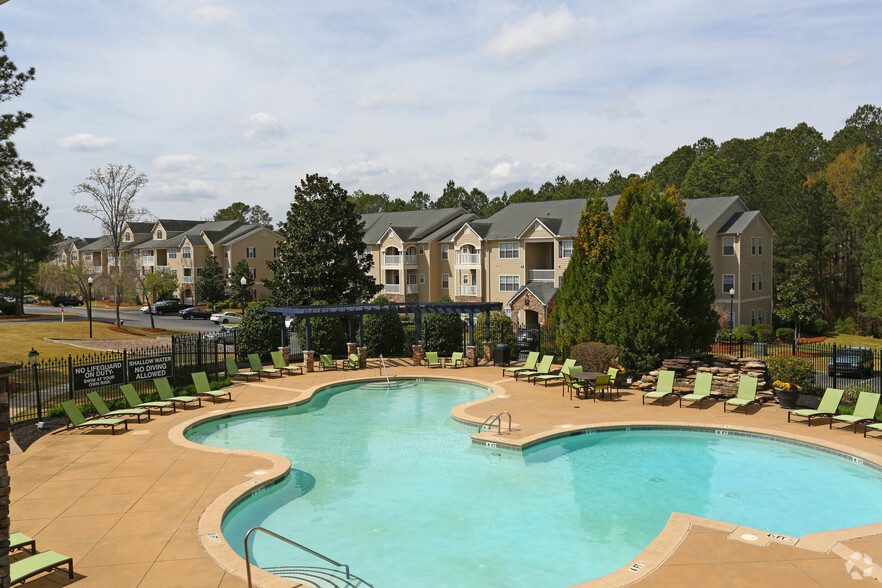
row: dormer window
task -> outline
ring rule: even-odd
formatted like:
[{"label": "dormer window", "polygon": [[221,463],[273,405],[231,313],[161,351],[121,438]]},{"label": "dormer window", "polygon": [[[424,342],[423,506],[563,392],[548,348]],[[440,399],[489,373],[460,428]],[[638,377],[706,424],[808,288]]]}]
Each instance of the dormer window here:
[{"label": "dormer window", "polygon": [[161,240],[164,238],[162,230],[157,230],[156,232],[155,239],[160,240]]},{"label": "dormer window", "polygon": [[131,232],[127,231],[126,231],[124,236],[124,240],[127,242],[131,242],[132,240],[132,236]]}]

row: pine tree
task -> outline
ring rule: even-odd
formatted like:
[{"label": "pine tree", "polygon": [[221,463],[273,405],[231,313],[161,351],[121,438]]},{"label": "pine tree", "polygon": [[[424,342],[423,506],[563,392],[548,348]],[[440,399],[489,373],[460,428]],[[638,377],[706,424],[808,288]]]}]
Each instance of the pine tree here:
[{"label": "pine tree", "polygon": [[601,340],[603,333],[601,322],[601,311],[607,299],[607,282],[614,241],[612,221],[605,202],[596,195],[587,200],[586,208],[581,215],[577,236],[573,244],[573,252],[568,266],[564,273],[561,287],[555,299],[555,305],[550,319],[560,349],[567,350],[579,343]]},{"label": "pine tree", "polygon": [[605,332],[605,341],[626,350],[623,360],[627,368],[642,371],[657,369],[662,360],[673,355],[706,348],[712,342],[718,327],[717,315],[712,307],[714,298],[713,267],[709,258],[706,241],[696,223],[685,216],[683,203],[673,188],[660,192],[649,182],[637,187],[642,197],[633,199],[628,216],[617,229],[614,255],[607,288],[608,296],[602,316]]}]

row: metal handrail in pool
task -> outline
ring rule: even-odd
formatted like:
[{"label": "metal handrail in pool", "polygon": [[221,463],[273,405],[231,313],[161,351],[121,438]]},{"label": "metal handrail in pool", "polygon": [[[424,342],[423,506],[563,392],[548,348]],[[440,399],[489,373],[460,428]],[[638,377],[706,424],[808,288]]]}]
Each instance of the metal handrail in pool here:
[{"label": "metal handrail in pool", "polygon": [[391,384],[389,378],[384,359],[382,354],[380,354],[379,359],[380,357],[382,367],[387,381],[387,386]]},{"label": "metal handrail in pool", "polygon": [[501,434],[501,420],[502,415],[506,415],[508,418],[508,429],[510,433],[512,429],[512,419],[511,414],[507,411],[502,411],[496,415],[495,413],[487,417],[480,427],[479,432],[483,431],[486,425],[489,430],[495,422],[497,424],[498,430],[498,434]]},{"label": "metal handrail in pool", "polygon": [[246,569],[247,581],[249,588],[253,587],[252,586],[249,549],[248,546],[248,540],[251,534],[256,531],[261,531],[275,538],[307,552],[312,555],[320,558],[336,566],[345,568],[346,574],[346,578],[350,580],[350,575],[349,566],[335,561],[315,551],[278,534],[259,526],[250,529],[246,534],[244,540],[244,547],[246,563]]}]

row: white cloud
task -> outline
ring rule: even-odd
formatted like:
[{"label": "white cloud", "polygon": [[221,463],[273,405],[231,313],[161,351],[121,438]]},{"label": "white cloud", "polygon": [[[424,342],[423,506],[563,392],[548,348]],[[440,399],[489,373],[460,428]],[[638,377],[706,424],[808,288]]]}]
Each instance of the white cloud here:
[{"label": "white cloud", "polygon": [[427,98],[414,94],[391,92],[375,92],[361,91],[358,96],[355,103],[357,108],[364,110],[368,110],[403,107],[412,108],[422,108],[430,105],[430,101]]},{"label": "white cloud", "polygon": [[504,178],[508,176],[511,172],[513,167],[517,166],[517,162],[500,162],[490,171],[490,175],[500,178]]},{"label": "white cloud", "polygon": [[116,145],[117,141],[111,137],[97,137],[91,134],[84,133],[66,136],[58,139],[57,144],[59,148],[72,151],[98,151]]},{"label": "white cloud", "polygon": [[239,122],[239,125],[243,127],[242,135],[245,140],[253,144],[263,144],[273,139],[285,136],[287,133],[279,120],[272,116],[264,112],[258,112]]},{"label": "white cloud", "polygon": [[145,193],[152,198],[159,200],[167,200],[172,201],[202,199],[215,199],[217,196],[215,188],[210,182],[202,180],[194,180],[190,179],[183,182],[174,184],[166,183],[159,183],[149,184]]},{"label": "white cloud", "polygon": [[177,154],[173,155],[166,155],[160,156],[154,159],[152,164],[154,169],[159,172],[168,173],[203,174],[205,170],[196,156],[191,154]]},{"label": "white cloud", "polygon": [[554,46],[562,44],[580,35],[583,31],[589,33],[599,28],[599,22],[594,19],[576,17],[566,5],[562,5],[554,12],[547,15],[541,11],[537,11],[515,22],[504,26],[500,34],[487,42],[485,46],[486,53],[501,62],[525,59],[547,51]]}]

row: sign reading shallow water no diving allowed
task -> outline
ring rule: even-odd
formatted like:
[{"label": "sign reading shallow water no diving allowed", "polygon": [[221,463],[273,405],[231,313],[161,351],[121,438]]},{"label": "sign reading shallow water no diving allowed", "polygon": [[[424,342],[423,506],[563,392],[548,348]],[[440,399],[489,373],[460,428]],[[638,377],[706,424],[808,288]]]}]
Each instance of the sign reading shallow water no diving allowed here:
[{"label": "sign reading shallow water no diving allowed", "polygon": [[173,369],[173,358],[171,354],[158,356],[131,358],[125,362],[121,360],[99,363],[71,366],[72,376],[73,388],[77,391],[124,384],[126,380],[126,370],[128,374],[128,381],[133,382],[171,376]]}]

